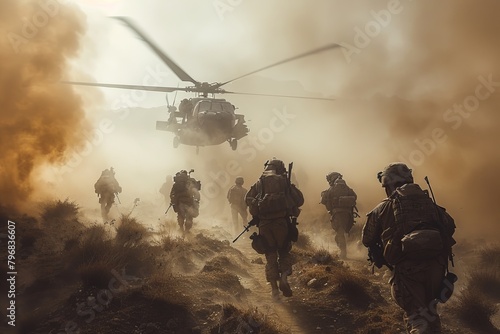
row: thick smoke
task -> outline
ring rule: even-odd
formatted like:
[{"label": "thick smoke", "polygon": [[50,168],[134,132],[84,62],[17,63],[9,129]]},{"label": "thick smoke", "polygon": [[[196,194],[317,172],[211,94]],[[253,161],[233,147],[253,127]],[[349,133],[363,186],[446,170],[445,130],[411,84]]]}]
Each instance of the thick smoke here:
[{"label": "thick smoke", "polygon": [[58,83],[68,70],[68,58],[76,55],[79,47],[79,40],[85,28],[84,19],[79,11],[71,5],[66,5],[54,0],[38,1],[27,1],[5,0],[0,3],[0,83],[0,149],[1,153],[0,172],[0,183],[1,205],[20,208],[34,191],[36,187],[33,175],[37,168],[45,164],[59,164],[64,162],[68,148],[78,146],[83,139],[80,135],[87,125],[81,99],[73,93],[72,88]]}]

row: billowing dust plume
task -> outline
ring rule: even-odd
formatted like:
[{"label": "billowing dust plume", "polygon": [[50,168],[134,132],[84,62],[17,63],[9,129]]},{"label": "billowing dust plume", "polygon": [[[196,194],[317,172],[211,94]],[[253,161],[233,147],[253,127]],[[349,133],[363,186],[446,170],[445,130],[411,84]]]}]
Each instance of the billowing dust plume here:
[{"label": "billowing dust plume", "polygon": [[34,190],[35,186],[33,175],[37,168],[44,164],[62,163],[65,159],[65,152],[71,147],[79,145],[82,139],[80,135],[87,125],[81,99],[73,93],[72,88],[59,83],[68,69],[68,58],[76,55],[79,47],[79,40],[85,28],[84,18],[77,8],[69,4],[63,4],[58,1],[12,0],[0,1],[0,88],[0,152],[0,183],[1,205],[20,208]]},{"label": "billowing dust plume", "polygon": [[[488,0],[478,5],[469,1],[396,1],[359,1],[350,5],[340,1],[322,2],[316,7],[310,4],[287,6],[282,3],[277,8],[266,12],[268,25],[258,25],[261,49],[254,54],[265,54],[275,42],[264,33],[271,28],[283,34],[280,39],[281,47],[300,46],[330,42],[341,43],[345,49],[302,61],[299,65],[290,64],[287,71],[301,77],[309,71],[310,87],[331,88],[328,94],[338,98],[338,102],[320,109],[316,103],[296,109],[301,126],[282,135],[289,139],[285,149],[277,151],[276,155],[288,156],[296,161],[303,157],[303,166],[310,172],[309,180],[320,179],[321,185],[317,185],[311,193],[316,201],[322,188],[327,187],[323,177],[329,170],[338,170],[356,187],[365,213],[385,195],[375,177],[376,173],[392,161],[404,161],[414,169],[415,181],[427,188],[423,179],[426,174],[431,181],[438,203],[446,207],[455,218],[460,231],[489,235],[497,230],[498,214],[494,209],[500,184],[500,164],[498,127],[500,116],[497,109],[500,102],[500,47],[498,42],[500,2]],[[277,21],[272,17],[279,10],[286,16],[297,20]],[[313,26],[303,13],[318,19]],[[322,10],[322,15],[312,15],[316,10]],[[298,103],[289,102],[290,110]],[[313,180],[307,187],[317,184]]]}]

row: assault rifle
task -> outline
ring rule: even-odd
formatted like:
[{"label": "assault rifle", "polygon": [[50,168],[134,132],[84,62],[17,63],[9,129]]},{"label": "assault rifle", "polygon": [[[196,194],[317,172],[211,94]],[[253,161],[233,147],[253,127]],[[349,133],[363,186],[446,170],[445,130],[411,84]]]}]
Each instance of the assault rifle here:
[{"label": "assault rifle", "polygon": [[388,267],[391,271],[394,269],[385,259],[383,255],[382,247],[381,243],[376,243],[374,246],[368,247],[368,260],[372,266],[372,274],[374,271],[374,266],[375,266],[380,269],[384,265]]},{"label": "assault rifle", "polygon": [[244,226],[244,230],[233,240],[233,243],[237,241],[245,232],[248,232],[250,227],[253,226],[258,226],[260,220],[259,219],[257,216],[255,216],[249,221],[248,225]]},{"label": "assault rifle", "polygon": [[171,202],[169,206],[167,209],[164,214],[164,215],[168,215],[167,214],[169,210],[173,205]]},{"label": "assault rifle", "polygon": [[293,165],[293,162],[290,162],[289,165],[287,178],[288,184],[288,186],[291,186],[291,177]]}]

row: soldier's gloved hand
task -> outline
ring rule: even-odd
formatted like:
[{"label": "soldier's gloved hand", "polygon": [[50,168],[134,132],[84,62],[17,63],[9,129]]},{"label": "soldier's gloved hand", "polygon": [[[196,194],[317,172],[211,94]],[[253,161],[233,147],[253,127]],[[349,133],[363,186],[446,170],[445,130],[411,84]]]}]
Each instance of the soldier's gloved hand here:
[{"label": "soldier's gloved hand", "polygon": [[248,222],[249,226],[258,226],[258,225],[260,221],[258,217],[254,216],[253,216],[249,223]]}]

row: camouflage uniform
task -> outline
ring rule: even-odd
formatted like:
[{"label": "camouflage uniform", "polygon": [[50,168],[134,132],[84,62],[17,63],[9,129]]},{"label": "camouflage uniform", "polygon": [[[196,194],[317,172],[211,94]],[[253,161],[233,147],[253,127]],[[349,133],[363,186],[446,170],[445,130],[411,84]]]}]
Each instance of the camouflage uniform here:
[{"label": "camouflage uniform", "polygon": [[238,223],[238,214],[240,215],[244,225],[247,221],[247,205],[245,201],[245,196],[248,190],[243,187],[244,179],[241,177],[237,177],[235,181],[235,185],[230,188],[228,192],[227,197],[231,207],[232,220],[234,231],[237,232],[240,230],[243,225],[240,226]]},{"label": "camouflage uniform", "polygon": [[199,203],[200,199],[199,186],[199,182],[188,176],[187,171],[183,170],[176,174],[170,195],[171,202],[174,210],[177,214],[177,220],[181,230],[189,231],[193,224],[193,218],[197,217],[199,213]]},{"label": "camouflage uniform", "polygon": [[121,193],[122,189],[115,178],[113,170],[106,169],[102,173],[100,177],[94,185],[95,193],[99,194],[99,202],[101,205],[101,214],[104,221],[107,221],[109,212],[112,205],[114,203],[115,193]]},{"label": "camouflage uniform", "polygon": [[[286,278],[292,273],[292,266],[293,262],[290,253],[292,246],[289,236],[289,225],[290,213],[286,209],[277,211],[272,214],[263,214],[261,209],[259,212],[257,203],[265,196],[274,193],[287,192],[290,186],[292,190],[302,200],[295,203],[296,209],[303,204],[303,200],[302,193],[293,184],[289,185],[286,176],[286,171],[282,161],[273,158],[266,163],[266,169],[259,180],[251,187],[246,196],[246,202],[250,209],[250,213],[259,218],[259,234],[264,237],[267,243],[265,275],[267,281],[271,283],[273,296],[278,296],[278,280],[279,282],[279,288],[286,297],[293,295]],[[275,178],[273,182],[267,182],[267,177]]]},{"label": "camouflage uniform", "polygon": [[[356,193],[349,187],[347,185],[343,179],[341,174],[333,172],[326,176],[328,183],[329,181],[330,188],[322,192],[322,196],[321,203],[325,205],[331,217],[330,221],[332,228],[336,231],[335,239],[336,243],[340,250],[340,257],[345,259],[347,246],[345,234],[349,232],[354,223],[354,208],[357,197]],[[352,197],[353,204],[345,207],[340,200],[341,195],[343,197]]]},{"label": "camouflage uniform", "polygon": [[[394,168],[397,168],[396,175],[393,179],[393,186],[386,183],[385,187],[389,197],[385,199],[370,212],[363,230],[362,243],[368,247],[374,247],[378,244],[382,245],[384,259],[390,264],[394,266],[393,276],[391,280],[391,292],[395,301],[404,311],[404,320],[408,333],[441,333],[441,324],[439,315],[436,308],[437,304],[436,299],[441,291],[441,285],[445,276],[448,261],[446,253],[437,254],[427,258],[417,259],[403,253],[401,240],[403,236],[415,230],[414,222],[418,220],[419,224],[439,220],[438,210],[444,225],[449,229],[449,233],[453,234],[455,226],[453,220],[443,208],[436,207],[428,195],[418,185],[413,183],[410,170],[404,164],[390,164],[385,171],[394,172]],[[398,198],[398,203],[393,199]]]}]

